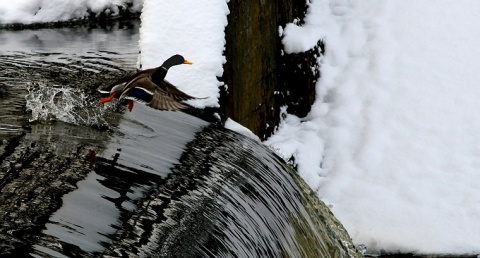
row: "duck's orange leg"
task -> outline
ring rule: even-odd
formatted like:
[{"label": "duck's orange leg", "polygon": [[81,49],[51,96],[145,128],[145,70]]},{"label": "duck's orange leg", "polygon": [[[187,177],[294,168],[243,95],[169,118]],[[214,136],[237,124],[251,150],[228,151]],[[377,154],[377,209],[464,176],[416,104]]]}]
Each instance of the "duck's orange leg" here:
[{"label": "duck's orange leg", "polygon": [[133,108],[134,102],[133,100],[129,100],[128,102],[128,106],[127,107],[130,112],[131,112]]},{"label": "duck's orange leg", "polygon": [[113,100],[117,93],[118,92],[114,92],[108,97],[107,97],[100,99],[99,103],[101,103],[101,104],[109,102]]}]

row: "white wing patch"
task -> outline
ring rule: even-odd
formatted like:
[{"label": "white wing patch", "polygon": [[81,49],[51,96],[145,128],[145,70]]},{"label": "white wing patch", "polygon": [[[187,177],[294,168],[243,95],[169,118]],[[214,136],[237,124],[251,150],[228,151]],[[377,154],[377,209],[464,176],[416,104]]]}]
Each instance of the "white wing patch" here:
[{"label": "white wing patch", "polygon": [[153,92],[150,91],[142,87],[135,87],[136,89],[140,89],[144,91],[150,95],[154,96],[153,95]]}]

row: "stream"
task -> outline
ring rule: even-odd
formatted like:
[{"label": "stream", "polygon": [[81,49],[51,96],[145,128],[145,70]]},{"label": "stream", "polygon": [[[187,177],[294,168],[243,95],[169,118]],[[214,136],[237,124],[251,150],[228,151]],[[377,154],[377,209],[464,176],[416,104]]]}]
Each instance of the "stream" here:
[{"label": "stream", "polygon": [[84,24],[58,28],[0,29],[0,161],[0,210],[4,215],[0,220],[0,254],[9,256],[54,257],[361,257],[343,227],[296,173],[294,169],[261,143],[185,112],[157,111],[137,102],[130,113],[122,103],[99,104],[97,89],[134,70],[137,65],[140,20],[100,26]]}]

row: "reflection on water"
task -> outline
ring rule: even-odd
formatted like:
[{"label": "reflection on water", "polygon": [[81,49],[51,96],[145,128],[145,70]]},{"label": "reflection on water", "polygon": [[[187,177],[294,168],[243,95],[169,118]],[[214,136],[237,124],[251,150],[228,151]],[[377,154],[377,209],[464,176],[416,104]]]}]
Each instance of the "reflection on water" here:
[{"label": "reflection on water", "polygon": [[187,143],[194,139],[195,132],[199,131],[201,127],[208,124],[204,121],[181,112],[159,112],[146,106],[141,104],[137,104],[131,113],[127,112],[118,127],[119,129],[117,135],[113,137],[103,154],[105,158],[112,157],[117,157],[116,162],[119,165],[147,172],[160,177],[166,177],[170,172],[170,168],[177,162],[184,150]]},{"label": "reflection on water", "polygon": [[100,183],[104,178],[92,172],[83,180],[77,184],[78,190],[72,192],[62,197],[64,205],[49,218],[50,222],[45,225],[46,229],[43,233],[56,237],[62,241],[77,246],[86,252],[92,252],[102,250],[102,243],[110,243],[110,239],[105,235],[114,233],[115,229],[110,225],[115,225],[119,215],[119,211],[109,199],[114,199],[120,197],[118,193],[104,186]]},{"label": "reflection on water", "polygon": [[[184,150],[186,143],[194,139],[195,133],[208,123],[194,117],[178,112],[159,112],[143,105],[137,105],[131,113],[127,113],[120,123],[112,138],[99,158],[102,165],[90,173],[85,179],[78,183],[78,189],[63,197],[63,207],[52,215],[43,233],[55,237],[60,241],[77,246],[86,252],[101,252],[111,241],[107,235],[113,234],[121,225],[118,219],[123,212],[125,217],[136,208],[135,201],[144,196],[145,192],[171,172],[170,170],[179,159]],[[117,174],[118,169],[130,176],[127,177]],[[41,250],[37,248],[37,251],[48,253],[46,248]],[[131,180],[132,176],[141,180]],[[115,183],[111,178],[115,177]]]}]

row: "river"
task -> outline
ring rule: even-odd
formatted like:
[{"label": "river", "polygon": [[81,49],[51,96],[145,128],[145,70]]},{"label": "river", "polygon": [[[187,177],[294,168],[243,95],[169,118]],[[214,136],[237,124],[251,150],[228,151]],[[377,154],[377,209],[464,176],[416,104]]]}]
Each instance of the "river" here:
[{"label": "river", "polygon": [[137,102],[132,112],[126,111],[123,103],[99,105],[96,89],[135,69],[137,65],[139,20],[118,22],[102,26],[85,24],[57,28],[15,29],[0,29],[0,103],[2,107],[0,115],[0,209],[4,215],[1,222],[0,252],[5,255],[42,257],[46,256],[61,257],[300,257],[360,257],[344,228],[289,165],[261,143],[183,112],[159,112]]}]

